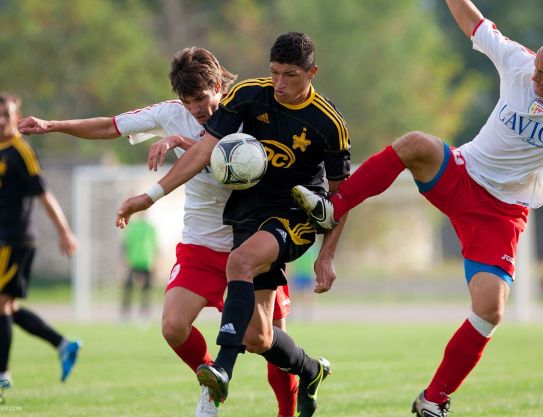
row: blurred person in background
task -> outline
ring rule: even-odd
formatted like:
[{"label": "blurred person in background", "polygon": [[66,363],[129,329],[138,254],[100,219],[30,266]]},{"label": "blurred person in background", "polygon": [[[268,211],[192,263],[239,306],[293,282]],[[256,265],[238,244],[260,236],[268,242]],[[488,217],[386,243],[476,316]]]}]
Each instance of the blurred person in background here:
[{"label": "blurred person in background", "polygon": [[447,0],[447,4],[460,29],[473,41],[473,48],[487,55],[495,66],[500,77],[500,97],[488,120],[474,139],[457,149],[450,147],[438,138],[422,132],[410,132],[364,162],[339,188],[331,197],[317,195],[302,187],[294,187],[293,192],[299,203],[322,228],[331,229],[344,214],[367,198],[384,192],[404,169],[408,169],[413,176],[421,193],[435,206],[449,217],[461,242],[466,276],[472,303],[472,312],[447,344],[442,361],[429,385],[422,391],[413,404],[412,411],[419,417],[447,417],[451,394],[455,392],[477,364],[502,318],[513,280],[519,235],[525,229],[529,210],[543,205],[543,186],[541,175],[543,162],[543,46],[536,53],[502,35],[493,22],[487,20],[470,0]]},{"label": "blurred person in background", "polygon": [[29,333],[50,343],[58,352],[61,365],[61,381],[64,382],[70,374],[76,361],[81,344],[78,340],[70,341],[54,329],[35,313],[19,305],[17,299],[25,298],[28,292],[32,263],[36,251],[34,235],[30,223],[34,197],[41,203],[58,233],[60,250],[71,257],[77,248],[77,241],[55,196],[46,189],[37,157],[32,147],[22,137],[17,128],[21,103],[19,98],[5,93],[0,93],[0,378],[6,386],[13,383],[8,369],[9,357],[12,341],[12,327],[14,323]]},{"label": "blurred person in background", "polygon": [[136,219],[127,229],[124,235],[123,246],[124,258],[128,268],[128,273],[123,284],[121,311],[121,317],[123,321],[130,322],[133,291],[135,285],[141,286],[140,317],[144,319],[148,319],[150,314],[151,292],[153,276],[158,248],[157,243],[157,235],[155,226],[145,217],[141,217]]},{"label": "blurred person in background", "polygon": [[[215,307],[221,312],[225,303],[223,299],[227,284],[226,275],[226,263],[233,244],[232,228],[223,224],[223,208],[232,191],[218,183],[206,167],[185,185],[184,227],[181,241],[176,247],[177,261],[171,271],[164,299],[162,321],[162,332],[166,341],[179,358],[194,371],[202,363],[214,363],[204,337],[193,324],[203,307]],[[77,120],[47,121],[30,116],[20,121],[19,130],[29,134],[42,134],[52,132],[60,132],[86,139],[113,139],[123,136],[134,135],[129,138],[133,144],[152,136],[141,132],[153,132],[160,135],[169,135],[151,145],[148,162],[149,168],[155,170],[164,163],[166,154],[172,148],[179,158],[186,150],[201,139],[205,132],[203,125],[218,108],[221,100],[237,77],[222,66],[212,53],[202,48],[191,47],[179,51],[174,57],[171,64],[170,79],[173,90],[179,98],[137,109],[112,117],[101,117]],[[293,417],[298,386],[296,377],[268,363],[268,381],[278,399],[278,417]],[[280,328],[286,330],[286,317],[290,311],[290,299],[287,285],[278,288],[274,304],[273,323]],[[201,396],[196,408],[196,417],[214,417],[218,415],[217,404],[210,400],[207,388],[202,386]]]}]

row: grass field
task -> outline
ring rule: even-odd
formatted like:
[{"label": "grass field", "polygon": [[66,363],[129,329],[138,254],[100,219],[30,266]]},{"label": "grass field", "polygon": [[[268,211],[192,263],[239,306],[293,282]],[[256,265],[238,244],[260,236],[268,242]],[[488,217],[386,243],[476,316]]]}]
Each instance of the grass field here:
[{"label": "grass field", "polygon": [[[49,346],[17,330],[11,356],[11,370],[15,383],[13,388],[4,393],[5,401],[0,408],[0,415],[22,417],[90,416],[94,417],[127,416],[163,417],[170,416],[193,416],[199,390],[194,376],[185,365],[180,363],[162,340],[158,323],[148,327],[108,325],[61,325],[61,329],[84,340],[85,344],[75,371],[66,384],[59,383],[59,367],[56,354]],[[410,416],[410,406],[413,399],[427,383],[441,357],[443,347],[456,326],[452,324],[438,325],[346,324],[292,323],[289,330],[311,354],[327,356],[332,363],[333,373],[323,385],[319,393],[320,407],[315,417],[363,416],[368,417]],[[508,323],[498,330],[479,366],[452,399],[453,416],[488,417],[543,417],[543,325],[518,326]],[[227,402],[221,406],[221,417],[273,417],[277,415],[274,397],[266,382],[264,360],[258,356],[247,354],[239,357]],[[214,341],[216,325],[205,323],[200,326],[208,339]]]}]

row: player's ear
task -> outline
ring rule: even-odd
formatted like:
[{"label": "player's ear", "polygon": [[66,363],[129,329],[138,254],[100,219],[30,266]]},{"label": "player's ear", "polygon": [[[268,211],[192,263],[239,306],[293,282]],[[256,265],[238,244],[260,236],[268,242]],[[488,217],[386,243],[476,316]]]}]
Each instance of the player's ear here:
[{"label": "player's ear", "polygon": [[318,71],[318,66],[316,65],[314,65],[307,71],[311,79],[315,76]]},{"label": "player's ear", "polygon": [[222,85],[220,81],[216,81],[218,82],[215,85],[215,93],[218,93],[222,91]]}]

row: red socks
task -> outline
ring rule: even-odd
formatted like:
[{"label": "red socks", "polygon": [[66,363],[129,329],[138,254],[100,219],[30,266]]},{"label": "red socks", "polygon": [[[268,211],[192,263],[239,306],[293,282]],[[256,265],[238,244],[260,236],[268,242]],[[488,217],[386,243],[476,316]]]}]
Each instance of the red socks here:
[{"label": "red socks", "polygon": [[172,350],[195,372],[198,366],[205,363],[208,364],[213,363],[212,357],[208,351],[206,342],[202,334],[193,325],[190,335],[184,343]]},{"label": "red socks", "polygon": [[268,362],[267,364],[268,370],[268,381],[274,392],[278,401],[279,415],[289,417],[294,415],[295,411],[296,399],[298,387],[298,383],[295,375],[286,372]]},{"label": "red socks", "polygon": [[447,400],[447,396],[456,391],[461,384],[478,362],[486,345],[490,339],[482,336],[467,319],[453,336],[450,340],[445,349],[444,357],[433,379],[425,392],[426,399],[433,402],[441,404]]},{"label": "red socks", "polygon": [[348,178],[340,185],[337,193],[332,195],[331,200],[334,207],[334,220],[338,221],[341,217],[351,209],[369,197],[380,194],[390,187],[390,186],[405,168],[405,166],[390,144],[382,151],[370,157]]}]

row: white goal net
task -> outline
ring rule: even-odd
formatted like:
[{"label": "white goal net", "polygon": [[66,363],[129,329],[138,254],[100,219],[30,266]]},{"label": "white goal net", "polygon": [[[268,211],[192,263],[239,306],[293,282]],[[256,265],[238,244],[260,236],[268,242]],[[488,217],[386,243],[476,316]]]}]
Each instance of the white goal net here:
[{"label": "white goal net", "polygon": [[[72,189],[74,221],[74,229],[79,241],[79,249],[76,253],[72,272],[74,303],[77,320],[82,321],[92,320],[94,316],[103,315],[105,310],[111,310],[120,306],[119,290],[127,273],[122,251],[123,231],[115,227],[116,213],[122,202],[128,197],[142,193],[151,185],[161,178],[169,167],[161,167],[158,173],[149,171],[145,165],[131,166],[96,166],[80,166],[74,171]],[[183,222],[184,191],[182,186],[155,204],[144,214],[137,213],[133,216],[146,215],[151,223],[156,227],[159,250],[155,273],[156,285],[164,286],[175,259],[175,245],[180,241]]]}]

